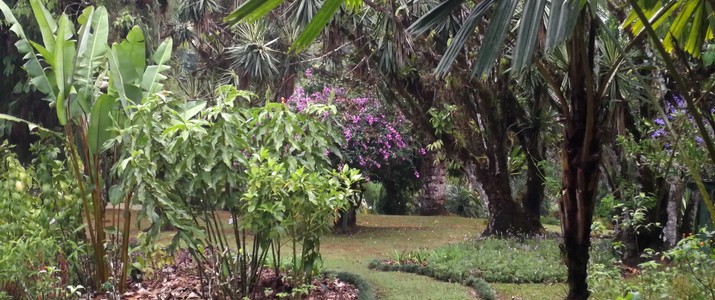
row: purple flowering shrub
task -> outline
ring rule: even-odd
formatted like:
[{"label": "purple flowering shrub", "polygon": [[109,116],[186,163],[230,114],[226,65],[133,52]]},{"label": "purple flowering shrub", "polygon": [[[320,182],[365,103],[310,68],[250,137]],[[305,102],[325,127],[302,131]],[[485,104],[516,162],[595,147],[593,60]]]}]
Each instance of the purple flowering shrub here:
[{"label": "purple flowering shrub", "polygon": [[[306,88],[298,87],[286,103],[298,111],[303,111],[311,104],[332,104],[336,106],[339,116],[338,118],[345,141],[340,150],[343,157],[336,163],[341,164],[347,164],[351,167],[359,169],[370,180],[381,182],[387,190],[388,197],[394,198],[390,201],[404,202],[399,204],[397,211],[404,210],[409,199],[394,200],[400,196],[388,194],[410,193],[420,187],[419,164],[426,151],[411,134],[411,123],[398,111],[392,110],[381,103],[377,97],[371,96],[353,96],[344,88],[327,86],[311,81]],[[306,74],[306,79],[312,79],[312,75],[309,70]],[[400,213],[387,207],[386,212]],[[407,199],[411,195],[404,195]]]},{"label": "purple flowering shrub", "polygon": [[[675,151],[675,167],[679,167],[679,163],[684,164],[690,163],[692,167],[696,166],[700,166],[705,169],[703,175],[708,176],[707,166],[706,151],[702,134],[697,128],[693,120],[693,116],[688,112],[684,99],[678,93],[673,93],[666,99],[664,108],[667,121],[660,117],[653,119],[649,141],[652,145],[656,157],[658,153],[667,155],[661,158],[661,162],[667,162],[667,157]],[[707,134],[710,136],[715,136],[715,132],[706,121]],[[702,113],[715,115],[715,108],[711,108],[711,109]],[[667,123],[670,123],[672,128],[675,133],[668,129]],[[686,169],[683,164],[683,169]]]}]

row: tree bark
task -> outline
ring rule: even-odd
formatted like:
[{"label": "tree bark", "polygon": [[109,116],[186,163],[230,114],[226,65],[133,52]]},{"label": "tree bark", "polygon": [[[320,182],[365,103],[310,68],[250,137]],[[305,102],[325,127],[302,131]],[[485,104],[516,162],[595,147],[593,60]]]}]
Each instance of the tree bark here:
[{"label": "tree bark", "polygon": [[355,230],[357,227],[357,212],[358,204],[353,204],[347,209],[349,210],[341,211],[340,212],[339,218],[335,221],[334,225],[334,229],[339,232],[349,232]]},{"label": "tree bark", "polygon": [[478,175],[480,184],[484,189],[484,193],[488,199],[488,220],[487,227],[481,236],[495,236],[500,237],[509,236],[532,235],[540,232],[541,226],[535,226],[533,219],[527,218],[527,214],[521,205],[513,199],[510,185],[509,176],[506,172],[499,173],[491,172],[481,172]]},{"label": "tree bark", "polygon": [[678,229],[679,213],[680,203],[683,197],[683,183],[679,181],[671,184],[670,191],[668,198],[667,210],[668,220],[664,229],[666,246],[670,248],[674,247],[677,243],[679,239],[678,233]]},{"label": "tree bark", "polygon": [[601,145],[598,122],[598,110],[601,100],[596,98],[594,68],[596,25],[590,21],[590,14],[585,7],[581,12],[573,34],[567,44],[568,55],[570,60],[568,74],[570,86],[569,105],[561,108],[566,120],[564,126],[564,138],[562,146],[562,176],[563,192],[560,206],[563,237],[564,242],[562,249],[566,257],[569,291],[567,299],[587,299],[589,295],[587,280],[587,266],[589,258],[590,236],[595,201],[594,200],[600,174],[599,164],[601,159],[600,149]]},{"label": "tree bark", "polygon": [[446,163],[444,160],[435,162],[435,154],[430,154],[423,165],[422,174],[424,181],[420,195],[420,205],[419,214],[425,216],[442,215],[446,213],[445,205],[446,181]]}]

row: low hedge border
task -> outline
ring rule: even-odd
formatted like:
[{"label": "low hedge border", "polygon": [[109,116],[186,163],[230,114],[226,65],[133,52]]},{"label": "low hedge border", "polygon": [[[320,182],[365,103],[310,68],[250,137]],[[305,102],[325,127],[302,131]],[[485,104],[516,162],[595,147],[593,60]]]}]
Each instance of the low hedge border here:
[{"label": "low hedge border", "polygon": [[451,273],[453,274],[435,272],[431,267],[414,264],[385,264],[383,260],[375,259],[369,263],[368,268],[373,270],[398,272],[413,273],[434,278],[441,281],[450,282],[456,282],[467,286],[473,288],[481,299],[488,300],[493,300],[497,299],[496,293],[486,281],[481,278],[469,275],[466,279],[462,278],[461,274]]},{"label": "low hedge border", "polygon": [[360,276],[352,273],[344,272],[337,272],[329,271],[324,273],[329,276],[334,276],[343,282],[353,284],[358,290],[358,300],[376,300],[376,293],[372,286]]}]

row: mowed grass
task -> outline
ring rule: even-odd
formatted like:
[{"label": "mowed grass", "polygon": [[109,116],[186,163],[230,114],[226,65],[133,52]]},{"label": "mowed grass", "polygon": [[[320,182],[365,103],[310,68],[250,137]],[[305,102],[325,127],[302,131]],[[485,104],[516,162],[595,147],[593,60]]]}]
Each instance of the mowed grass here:
[{"label": "mowed grass", "polygon": [[[349,234],[328,234],[321,240],[321,250],[326,270],[350,272],[359,275],[373,286],[378,294],[378,299],[394,299],[398,300],[419,299],[476,299],[475,293],[467,287],[456,283],[441,282],[425,276],[407,273],[374,271],[367,268],[368,263],[374,258],[387,258],[395,254],[420,249],[433,249],[448,244],[475,238],[484,230],[485,220],[442,216],[432,217],[404,216],[358,215],[359,230]],[[501,299],[562,299],[567,289],[563,284],[548,285],[542,284],[491,284]],[[160,237],[159,243],[167,244],[173,235],[170,231]],[[110,209],[108,219],[115,214]],[[138,228],[133,223],[132,228],[135,233]],[[546,228],[550,231],[557,228]],[[224,217],[228,221],[228,214]],[[142,229],[148,225],[143,224]]]}]

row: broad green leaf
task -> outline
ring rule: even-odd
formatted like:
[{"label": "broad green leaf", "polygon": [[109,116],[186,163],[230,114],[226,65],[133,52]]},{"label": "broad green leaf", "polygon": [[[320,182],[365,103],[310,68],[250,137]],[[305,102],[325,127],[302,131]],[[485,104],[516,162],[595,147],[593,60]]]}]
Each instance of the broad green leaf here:
[{"label": "broad green leaf", "polygon": [[125,109],[130,105],[135,104],[140,102],[142,97],[141,83],[144,71],[146,67],[145,56],[145,46],[143,33],[139,27],[135,25],[130,31],[126,39],[119,43],[114,43],[108,54],[110,69],[110,86],[117,91],[122,104]]},{"label": "broad green leaf", "polygon": [[107,43],[109,27],[107,10],[103,7],[100,7],[95,10],[91,7],[87,7],[83,12],[80,18],[82,25],[78,34],[79,42],[77,52],[77,60],[75,64],[74,84],[78,91],[77,100],[84,112],[88,112],[92,97],[94,93],[94,88],[96,76],[95,69],[99,66],[103,64],[108,48]]},{"label": "broad green leaf", "polygon": [[70,40],[73,31],[71,22],[65,13],[60,18],[55,43],[54,61],[49,62],[54,71],[57,89],[57,98],[56,109],[59,122],[61,125],[65,125],[67,121],[66,107],[67,93],[69,89],[68,85],[72,74],[72,69],[75,53],[74,41]]},{"label": "broad green leaf", "polygon": [[702,46],[705,39],[708,28],[709,28],[707,20],[705,5],[706,5],[705,1],[698,1],[698,5],[694,13],[693,11],[694,18],[690,27],[690,31],[686,39],[684,50],[689,53],[694,57],[698,58],[701,56]]},{"label": "broad green leaf", "polygon": [[54,59],[54,54],[45,48],[41,45],[33,41],[29,41],[29,42],[32,46],[39,54],[46,61],[53,61]]},{"label": "broad green leaf", "polygon": [[543,16],[545,8],[546,0],[533,0],[531,1],[526,1],[522,11],[522,15],[520,19],[518,35],[512,59],[512,67],[517,70],[520,70],[530,65],[538,35],[538,31],[543,23]]},{"label": "broad green leaf", "polygon": [[119,205],[124,199],[124,194],[121,186],[119,185],[113,185],[109,190],[109,195],[108,193],[110,203],[114,205]]},{"label": "broad green leaf", "polygon": [[497,53],[501,52],[507,30],[511,21],[513,13],[518,2],[517,0],[503,0],[498,2],[493,15],[490,20],[488,28],[478,52],[474,68],[472,74],[477,74],[481,76],[488,73],[497,58]]},{"label": "broad green leaf", "polygon": [[183,120],[188,120],[192,118],[203,110],[206,106],[207,105],[206,101],[188,101],[190,102],[186,102],[183,106],[183,111],[181,112],[181,116]]},{"label": "broad green leaf", "polygon": [[11,25],[10,30],[16,34],[19,39],[15,44],[16,47],[21,54],[24,54],[23,59],[25,63],[23,67],[30,77],[30,81],[38,90],[46,95],[49,101],[54,101],[56,96],[54,89],[54,85],[49,78],[42,65],[39,58],[34,51],[29,41],[26,36],[22,27],[17,20],[11,10],[4,1],[0,1],[0,11],[3,14],[5,21]]},{"label": "broad green leaf", "polygon": [[153,57],[153,61],[157,64],[152,66],[147,67],[143,74],[141,86],[144,91],[143,99],[160,91],[163,87],[162,81],[168,77],[160,73],[169,69],[170,67],[166,64],[169,60],[171,56],[172,40],[169,38],[160,44]]},{"label": "broad green leaf", "polygon": [[[648,6],[649,3],[644,3],[643,1],[647,2],[651,0],[641,0],[639,5],[648,19],[654,29],[658,28],[668,19],[667,17],[673,14],[681,5],[679,3],[683,0],[671,0],[663,5],[654,5]],[[633,35],[638,35],[644,29],[644,25],[640,20],[635,12],[632,9],[631,11],[621,27],[624,29],[629,27]],[[657,0],[656,3],[660,3]]]},{"label": "broad green leaf", "polygon": [[23,119],[19,118],[9,115],[0,113],[0,120],[2,120],[14,122],[18,122],[27,124],[30,131],[37,129],[41,131],[49,133],[57,136],[61,136],[61,133],[59,133],[43,127],[35,123],[30,122]]},{"label": "broad green leaf", "polygon": [[37,0],[30,0],[30,4],[34,15],[41,33],[43,39],[43,43],[45,47],[49,52],[53,52],[55,39],[54,34],[57,29],[57,25],[52,15],[46,8],[42,3]]},{"label": "broad green leaf", "polygon": [[107,94],[102,94],[97,100],[93,106],[91,111],[87,136],[90,155],[98,154],[101,150],[103,144],[112,137],[112,133],[106,129],[112,127],[112,123],[110,115],[114,110],[116,102],[116,98]]},{"label": "broad green leaf", "polygon": [[698,10],[700,0],[687,0],[682,10],[677,13],[675,21],[671,25],[663,41],[663,46],[668,52],[672,52],[676,44],[684,46],[687,41],[686,29],[690,29],[691,26],[700,26],[689,23],[691,16],[695,15],[697,8]]},{"label": "broad green leaf", "polygon": [[290,49],[295,52],[299,52],[309,46],[318,36],[333,17],[335,13],[340,7],[343,0],[326,0],[316,15],[296,39]]},{"label": "broad green leaf", "polygon": [[460,52],[466,43],[472,36],[476,27],[482,19],[482,18],[494,2],[494,0],[484,0],[474,7],[460,29],[456,34],[436,68],[435,73],[439,75],[445,75]]},{"label": "broad green leaf", "polygon": [[234,25],[242,21],[251,22],[255,21],[259,19],[281,4],[285,0],[248,0],[239,7],[223,19],[230,25]]}]

